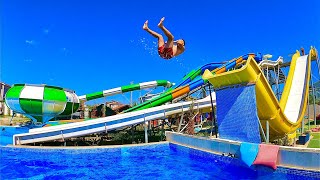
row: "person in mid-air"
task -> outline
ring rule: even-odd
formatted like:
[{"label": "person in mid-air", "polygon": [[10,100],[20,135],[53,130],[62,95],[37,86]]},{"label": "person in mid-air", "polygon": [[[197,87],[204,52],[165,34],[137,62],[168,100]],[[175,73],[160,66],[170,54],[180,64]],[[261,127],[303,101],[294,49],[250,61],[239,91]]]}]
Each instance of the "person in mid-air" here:
[{"label": "person in mid-air", "polygon": [[163,22],[165,18],[163,17],[160,21],[158,25],[158,26],[164,33],[167,37],[168,38],[166,42],[164,40],[162,35],[148,28],[148,20],[144,23],[143,28],[146,31],[156,38],[158,39],[158,50],[159,56],[165,59],[170,59],[181,54],[185,51],[185,41],[182,39],[180,39],[176,41],[174,41],[174,36],[164,27]]}]

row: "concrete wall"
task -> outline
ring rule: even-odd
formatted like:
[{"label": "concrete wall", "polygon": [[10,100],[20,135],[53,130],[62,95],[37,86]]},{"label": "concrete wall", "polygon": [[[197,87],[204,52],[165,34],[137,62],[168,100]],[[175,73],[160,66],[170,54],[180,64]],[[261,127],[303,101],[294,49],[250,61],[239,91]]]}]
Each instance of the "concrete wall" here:
[{"label": "concrete wall", "polygon": [[[192,136],[179,133],[172,132],[166,131],[166,139],[171,143],[185,146],[189,147],[218,154],[230,154],[228,153],[234,154],[239,158],[240,146],[241,142],[234,141],[221,139],[208,139],[210,138]],[[299,169],[303,169],[316,171],[320,171],[320,149],[316,148],[304,148],[288,147],[280,146],[278,157],[278,165],[284,167]]]}]

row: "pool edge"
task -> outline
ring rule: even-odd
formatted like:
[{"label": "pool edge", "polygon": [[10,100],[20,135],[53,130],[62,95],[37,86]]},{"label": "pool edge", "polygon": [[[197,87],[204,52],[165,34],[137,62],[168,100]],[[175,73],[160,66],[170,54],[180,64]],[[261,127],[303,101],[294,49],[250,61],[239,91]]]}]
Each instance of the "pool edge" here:
[{"label": "pool edge", "polygon": [[[193,136],[179,133],[166,131],[166,136],[167,140],[170,143],[179,145],[211,153],[220,155],[225,154],[234,154],[239,156],[240,142],[236,141],[221,139],[209,138]],[[304,170],[309,171],[320,172],[320,149],[314,148],[304,148],[288,147],[280,146],[278,158],[278,166],[281,167],[293,169]]]}]

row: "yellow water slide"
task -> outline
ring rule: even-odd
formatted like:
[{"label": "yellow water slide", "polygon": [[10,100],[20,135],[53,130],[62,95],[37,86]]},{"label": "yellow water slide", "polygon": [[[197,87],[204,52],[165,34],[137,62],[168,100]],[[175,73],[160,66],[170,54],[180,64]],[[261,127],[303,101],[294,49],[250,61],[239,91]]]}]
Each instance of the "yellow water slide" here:
[{"label": "yellow water slide", "polygon": [[[215,75],[214,75],[207,69],[203,75],[203,79],[207,79],[215,88],[219,88],[239,84],[255,83],[255,85],[258,116],[263,127],[265,129],[266,121],[269,121],[270,129],[270,137],[273,138],[280,137],[294,132],[300,126],[305,114],[305,112],[307,105],[308,94],[311,66],[311,61],[317,58],[317,53],[316,49],[311,47],[309,54],[301,56],[298,50],[294,55],[293,55],[287,79],[285,84],[280,102],[276,98],[266,78],[253,57],[249,57],[245,65],[239,69]],[[219,104],[217,104],[218,108]]]}]

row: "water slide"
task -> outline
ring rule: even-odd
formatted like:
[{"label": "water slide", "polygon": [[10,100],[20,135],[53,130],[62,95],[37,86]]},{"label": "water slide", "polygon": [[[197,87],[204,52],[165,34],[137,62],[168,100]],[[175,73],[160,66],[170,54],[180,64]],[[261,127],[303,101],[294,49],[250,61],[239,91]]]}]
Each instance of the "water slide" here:
[{"label": "water slide", "polygon": [[101,91],[92,93],[85,95],[79,96],[79,100],[83,101],[87,101],[104,97],[111,96],[137,90],[152,88],[160,86],[163,86],[169,88],[173,86],[175,86],[174,88],[177,88],[181,86],[185,85],[189,83],[197,77],[201,76],[206,69],[212,70],[217,68],[221,66],[223,64],[219,63],[209,63],[195,70],[190,71],[187,75],[184,76],[183,80],[180,84],[176,86],[175,85],[175,84],[165,80],[160,80],[141,83],[128,85],[115,88]]},{"label": "water slide", "polygon": [[173,86],[175,84],[165,80],[156,80],[158,81],[153,81],[135,84],[128,85],[115,88],[97,92],[88,94],[86,95],[79,96],[79,100],[83,101],[87,101],[99,98],[110,96],[118,94],[121,94],[126,92],[138,90],[152,88],[160,86],[168,87],[169,88]]},{"label": "water slide", "polygon": [[[219,63],[209,63],[189,73],[183,78],[183,82],[176,86],[174,90],[170,89],[161,95],[125,111],[125,113],[113,116],[95,119],[90,121],[78,122],[56,126],[39,128],[37,129],[30,129],[29,133],[14,135],[14,144],[23,144],[37,142],[54,140],[57,139],[81,136],[97,132],[101,132],[134,124],[140,123],[145,121],[145,118],[136,120],[136,113],[141,116],[142,114],[149,120],[158,119],[170,114],[173,111],[170,104],[159,107],[162,112],[157,116],[145,116],[146,112],[149,113],[155,109],[151,107],[154,107],[162,105],[197,88],[205,83],[201,78],[199,78],[206,69],[217,69],[217,67],[226,69],[226,65],[230,68],[234,67],[237,63],[232,63],[236,60],[232,60],[228,62],[233,64],[231,65],[226,64],[222,65]],[[116,94],[130,90],[137,89],[142,87],[146,87],[146,84],[139,84],[139,88],[138,85],[125,86],[125,88],[121,87],[90,94],[78,97],[83,101],[90,100]],[[178,105],[176,108],[182,107],[184,105],[180,103],[175,103],[173,106]],[[210,102],[206,101],[205,107],[211,108]],[[190,101],[185,103],[190,105]],[[171,109],[165,109],[169,106]],[[154,108],[158,111],[160,109]],[[199,105],[197,108],[201,108]],[[181,111],[177,112],[181,114]],[[102,121],[103,124],[99,123]]]},{"label": "water slide", "polygon": [[201,76],[206,69],[212,70],[222,66],[224,65],[220,63],[208,63],[195,70],[190,71],[187,75],[185,75],[182,82],[171,89],[170,89],[159,96],[153,98],[143,103],[133,107],[123,112],[131,112],[161,105],[171,101],[189,93],[197,89],[202,87],[205,83],[206,82],[202,80]]},{"label": "water slide", "polygon": [[183,81],[181,83],[174,87],[175,88],[177,88],[187,84],[194,80],[196,78],[202,75],[206,69],[209,69],[210,71],[220,67],[223,66],[224,63],[209,63],[207,64],[206,64],[202,66],[201,67],[191,71],[183,77]]},{"label": "water slide", "polygon": [[33,120],[34,123],[41,126],[51,119],[58,116],[62,117],[64,116],[68,116],[76,112],[80,105],[80,100],[85,101],[117,94],[130,91],[161,86],[170,87],[174,85],[168,81],[164,80],[159,80],[157,81],[153,81],[136,84],[133,84],[99,92],[93,93],[86,95],[78,97],[74,91],[67,89],[59,87],[42,84],[41,85],[33,84],[14,84],[7,92],[5,96],[5,102],[8,107],[16,113],[23,114]]},{"label": "water slide", "polygon": [[[121,114],[100,118],[94,120],[88,121],[78,122],[56,126],[47,127],[32,129],[29,130],[29,133],[17,134],[13,136],[13,145],[19,145],[31,143],[48,141],[57,140],[63,140],[68,138],[81,136],[88,135],[93,133],[97,133],[106,132],[110,130],[132,125],[142,123],[153,120],[164,118],[168,116],[187,111],[189,111],[191,105],[193,108],[203,112],[209,111],[211,107],[211,101],[210,96],[206,96],[208,97],[192,102],[183,102],[160,106],[138,111]],[[213,92],[213,103],[215,106],[215,95]]]},{"label": "water slide", "polygon": [[231,60],[225,63],[210,63],[205,65],[201,67],[196,70],[194,70],[189,73],[183,78],[183,82],[179,84],[172,90],[170,90],[164,93],[159,96],[152,99],[143,103],[133,107],[123,112],[131,112],[161,105],[171,101],[175,99],[181,98],[182,96],[190,93],[196,90],[197,90],[207,83],[207,80],[203,80],[201,76],[206,69],[213,70],[213,72],[217,73],[217,74],[225,72],[234,68],[241,64],[250,56],[252,56],[255,60],[260,61],[261,58],[257,56],[254,54],[247,54],[249,55],[244,55],[237,58]]},{"label": "water slide", "polygon": [[[95,119],[90,121],[78,122],[56,126],[39,128],[35,129],[30,129],[29,133],[15,135],[13,138],[14,145],[62,139],[87,135],[89,134],[102,132],[148,121],[161,118],[181,112],[188,109],[192,102],[188,102],[176,103],[168,105],[162,105],[168,102],[190,92],[195,89],[205,84],[208,80],[203,80],[200,76],[204,70],[208,68],[213,70],[216,73],[222,73],[231,69],[242,63],[249,57],[258,58],[252,54],[251,55],[241,56],[226,63],[216,68],[217,65],[213,63],[205,65],[195,71],[191,72],[185,77],[183,82],[178,85],[175,89],[167,91],[161,95],[134,107],[126,110],[124,114]],[[194,102],[195,103],[194,108],[201,109],[206,109],[206,111],[211,108],[211,104],[209,96],[208,97]],[[110,90],[79,97],[80,99],[87,100],[103,97],[110,94],[111,90]],[[119,93],[119,87],[112,90],[113,94]],[[215,106],[215,94],[213,95],[214,104]],[[134,88],[126,88],[130,90]]]},{"label": "water slide", "polygon": [[283,63],[283,57],[280,56],[276,61],[265,59],[264,59],[258,64],[260,68],[265,68],[274,67],[278,65]]},{"label": "water slide", "polygon": [[311,61],[317,57],[317,53],[315,49],[311,48],[309,55],[300,56],[299,50],[293,55],[287,79],[280,102],[279,103],[266,79],[266,78],[256,62],[252,57],[249,57],[245,65],[239,69],[219,74],[214,74],[208,70],[205,71],[203,78],[209,81],[215,88],[219,88],[238,84],[255,83],[256,96],[258,116],[263,127],[266,124],[265,121],[269,121],[270,129],[270,137],[274,137],[281,136],[292,133],[300,126],[305,114],[307,103],[311,65]]}]

